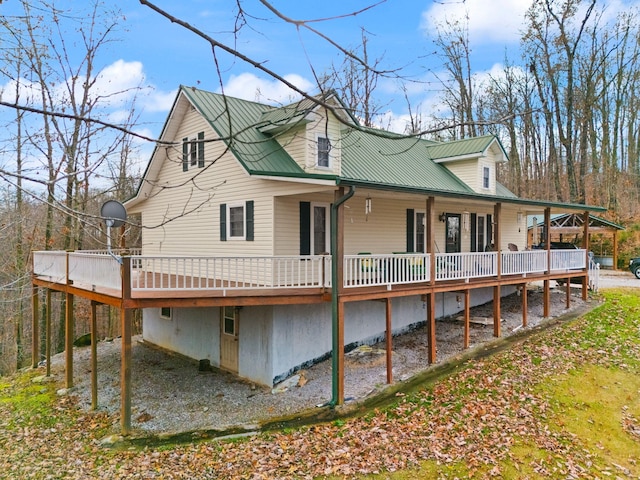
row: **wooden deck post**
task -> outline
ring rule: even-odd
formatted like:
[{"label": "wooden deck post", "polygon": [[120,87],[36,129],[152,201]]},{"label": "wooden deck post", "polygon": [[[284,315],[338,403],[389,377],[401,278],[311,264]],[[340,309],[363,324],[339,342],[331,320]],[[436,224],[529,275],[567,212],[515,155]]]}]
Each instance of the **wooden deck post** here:
[{"label": "wooden deck post", "polygon": [[386,307],[386,357],[387,379],[387,384],[391,384],[393,382],[392,361],[392,306],[390,297],[385,299]]},{"label": "wooden deck post", "polygon": [[[495,224],[493,229],[494,235],[494,248],[497,253],[496,263],[497,271],[496,273],[499,280],[501,277],[501,263],[502,259],[501,244],[501,203],[496,203],[494,206],[494,220]],[[501,337],[501,288],[499,284],[493,287],[493,305],[494,327],[494,337]]]},{"label": "wooden deck post", "polygon": [[589,224],[590,218],[589,211],[585,211],[583,214],[583,247],[585,250],[585,275],[582,280],[582,297],[583,301],[586,301],[588,297],[588,287],[589,281],[588,277],[589,269]]},{"label": "wooden deck post", "polygon": [[40,335],[39,330],[39,291],[37,286],[32,284],[32,368],[37,368],[39,363],[40,353],[40,344],[39,340]]},{"label": "wooden deck post", "polygon": [[617,270],[618,252],[618,231],[614,229],[613,234],[613,270]]},{"label": "wooden deck post", "polygon": [[131,383],[131,360],[132,356],[131,343],[132,324],[131,319],[131,310],[121,307],[120,309],[122,341],[121,354],[121,429],[123,435],[129,434],[131,430],[131,394],[132,390]]},{"label": "wooden deck post", "polygon": [[[548,276],[551,272],[551,245],[550,222],[550,208],[546,207],[544,211],[544,240],[547,253],[547,268],[546,273]],[[543,283],[543,317],[546,318],[550,316],[550,282],[547,278]]]},{"label": "wooden deck post", "polygon": [[46,294],[45,326],[46,333],[45,336],[45,343],[46,371],[46,375],[48,378],[51,374],[51,290],[47,287]]},{"label": "wooden deck post", "polygon": [[435,293],[427,293],[427,326],[428,348],[428,363],[432,364],[436,362],[436,348],[435,315]]},{"label": "wooden deck post", "polygon": [[566,281],[566,289],[565,293],[566,297],[566,308],[569,309],[571,305],[571,278],[567,278]]},{"label": "wooden deck post", "polygon": [[73,352],[74,322],[74,296],[68,292],[64,295],[66,296],[65,309],[65,362],[66,384],[66,388],[69,388],[73,387]]},{"label": "wooden deck post", "polygon": [[98,381],[97,366],[97,329],[96,308],[96,304],[93,300],[91,303],[90,319],[91,323],[91,392],[91,406],[92,410],[96,410],[98,407],[97,385]]},{"label": "wooden deck post", "polygon": [[523,283],[521,288],[522,304],[522,326],[526,328],[528,321],[527,315],[528,317],[528,301],[527,284]]},{"label": "wooden deck post", "polygon": [[436,278],[436,258],[435,253],[434,212],[434,208],[435,201],[434,197],[428,197],[426,204],[426,239],[425,246],[429,254],[430,252],[430,284],[434,286]]},{"label": "wooden deck post", "polygon": [[494,337],[501,337],[501,287],[498,285],[493,287],[493,305],[494,327]]},{"label": "wooden deck post", "polygon": [[470,342],[470,290],[466,289],[464,292],[465,301],[464,320],[464,349],[469,348]]}]

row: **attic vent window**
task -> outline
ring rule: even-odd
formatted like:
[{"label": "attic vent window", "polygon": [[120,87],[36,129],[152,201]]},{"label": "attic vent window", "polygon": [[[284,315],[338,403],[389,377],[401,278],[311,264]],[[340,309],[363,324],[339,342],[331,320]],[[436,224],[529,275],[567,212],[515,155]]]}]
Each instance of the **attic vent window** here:
[{"label": "attic vent window", "polygon": [[317,166],[329,168],[330,164],[330,156],[331,144],[328,138],[324,137],[317,137]]}]

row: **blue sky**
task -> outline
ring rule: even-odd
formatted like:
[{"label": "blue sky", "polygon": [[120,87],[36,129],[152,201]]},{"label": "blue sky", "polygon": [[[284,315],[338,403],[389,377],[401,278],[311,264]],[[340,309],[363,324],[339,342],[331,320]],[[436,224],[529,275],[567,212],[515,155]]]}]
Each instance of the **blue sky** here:
[{"label": "blue sky", "polygon": [[[407,85],[413,107],[427,114],[438,106],[438,95],[442,89],[435,77],[443,78],[442,61],[434,53],[433,37],[437,24],[468,16],[473,68],[476,76],[500,71],[505,55],[518,60],[518,45],[524,13],[532,0],[387,0],[358,15],[318,22],[311,25],[346,48],[356,48],[360,43],[362,27],[368,32],[370,58],[382,58],[382,69],[399,69],[398,75],[418,81]],[[105,90],[122,91],[140,84],[146,87],[136,102],[141,122],[138,130],[148,136],[158,138],[180,83],[212,91],[221,91],[221,81],[227,94],[270,103],[286,103],[292,99],[290,91],[252,66],[223,54],[218,57],[221,76],[216,71],[210,46],[203,40],[134,0],[113,0],[112,5],[122,11],[123,19],[114,38],[118,39],[96,61],[101,73],[101,85]],[[258,0],[242,0],[248,19],[235,39],[231,32],[236,24],[236,0],[154,0],[157,6],[219,40],[234,46],[242,53],[258,61],[307,91],[314,92],[314,73],[323,74],[333,62],[339,62],[338,50],[316,36],[279,20]],[[379,0],[362,0],[313,2],[305,0],[272,0],[272,4],[288,17],[299,19],[340,17],[374,4]],[[407,106],[398,80],[380,80],[376,95],[385,106],[386,123],[400,132],[407,117]],[[56,7],[78,13],[86,4],[85,0],[57,0]],[[607,3],[607,10],[612,14],[637,2],[633,0],[614,0]],[[8,17],[17,6],[15,0],[7,0],[0,5],[0,12]],[[117,110],[127,103],[123,100],[112,104],[112,121],[118,121],[126,112]],[[152,145],[141,145],[141,164],[145,164]]]}]

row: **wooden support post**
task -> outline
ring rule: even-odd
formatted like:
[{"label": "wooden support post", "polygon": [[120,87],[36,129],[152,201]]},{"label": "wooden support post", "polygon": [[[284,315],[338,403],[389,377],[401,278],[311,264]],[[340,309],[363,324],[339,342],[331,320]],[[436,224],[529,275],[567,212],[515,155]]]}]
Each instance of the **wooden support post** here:
[{"label": "wooden support post", "polygon": [[501,287],[498,285],[493,287],[493,298],[494,330],[494,337],[501,337]]},{"label": "wooden support post", "polygon": [[527,285],[525,282],[522,286],[521,294],[522,298],[522,326],[525,327],[527,326],[528,318],[527,319],[528,311],[528,304],[527,306],[528,300]]},{"label": "wooden support post", "polygon": [[428,363],[432,364],[436,362],[436,348],[435,315],[435,294],[430,292],[427,296],[427,326],[428,348]]},{"label": "wooden support post", "polygon": [[588,295],[588,287],[589,281],[588,277],[589,271],[589,264],[590,260],[589,255],[589,224],[590,218],[589,211],[585,211],[583,214],[583,247],[585,250],[585,275],[582,280],[582,299],[586,302]]},{"label": "wooden support post", "polygon": [[618,231],[614,229],[613,236],[613,270],[617,270],[618,254]]},{"label": "wooden support post", "polygon": [[566,293],[565,291],[566,297],[566,308],[569,309],[571,305],[571,298],[570,300],[571,294],[571,279],[567,277],[566,282]]},{"label": "wooden support post", "polygon": [[470,290],[468,289],[464,291],[465,302],[464,319],[464,349],[469,348],[470,342]]},{"label": "wooden support post", "polygon": [[51,290],[47,288],[46,295],[45,327],[46,332],[45,337],[45,344],[46,370],[46,375],[48,378],[51,374]]},{"label": "wooden support post", "polygon": [[71,293],[66,293],[65,316],[65,358],[66,388],[70,388],[73,387],[73,349],[74,325],[74,297]]},{"label": "wooden support post", "polygon": [[32,368],[37,368],[40,360],[39,317],[39,291],[37,285],[32,285]]},{"label": "wooden support post", "polygon": [[344,303],[338,299],[338,348],[337,357],[338,373],[337,404],[341,406],[344,402],[345,378],[345,372],[344,349],[345,345],[344,338]]},{"label": "wooden support post", "polygon": [[131,346],[132,326],[131,310],[121,307],[120,309],[122,341],[121,352],[121,430],[123,435],[129,434],[131,430],[131,395],[132,391],[131,382],[131,366],[132,350]]},{"label": "wooden support post", "polygon": [[386,355],[387,380],[387,384],[391,384],[393,382],[392,361],[392,307],[390,298],[386,298]]},{"label": "wooden support post", "polygon": [[550,314],[550,280],[544,280],[543,285],[543,317],[548,318]]},{"label": "wooden support post", "polygon": [[98,342],[97,332],[96,303],[92,301],[91,304],[90,318],[91,324],[91,396],[92,411],[98,409],[98,397],[97,393],[98,385],[97,360],[97,340]]},{"label": "wooden support post", "polygon": [[435,201],[434,197],[428,197],[426,204],[426,240],[425,245],[428,253],[430,253],[430,284],[435,286],[436,274],[436,264],[435,241],[435,228],[434,224],[435,220],[434,218],[435,206],[434,208]]},{"label": "wooden support post", "polygon": [[496,203],[494,206],[494,219],[493,217],[494,225],[493,231],[494,237],[494,249],[497,253],[496,264],[497,270],[496,275],[499,280],[501,277],[502,264],[501,241],[501,203]]}]

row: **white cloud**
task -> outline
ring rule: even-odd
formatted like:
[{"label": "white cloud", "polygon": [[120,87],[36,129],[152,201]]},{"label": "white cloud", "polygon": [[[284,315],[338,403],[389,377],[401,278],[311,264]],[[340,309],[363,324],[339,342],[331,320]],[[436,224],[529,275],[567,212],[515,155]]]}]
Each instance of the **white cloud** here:
[{"label": "white cloud", "polygon": [[[243,73],[239,75],[232,75],[223,89],[227,95],[247,100],[270,104],[288,104],[300,98],[299,94],[277,80],[263,79],[251,73]],[[302,91],[307,92],[311,91],[316,85],[301,76],[296,74],[291,74],[283,77],[289,82]]]},{"label": "white cloud", "polygon": [[469,36],[472,43],[477,44],[497,42],[504,43],[517,42],[520,38],[525,12],[531,4],[531,0],[466,0],[465,2],[445,3],[433,3],[431,7],[422,14],[422,23],[421,27],[426,35],[432,37],[436,35],[438,25],[442,25],[449,21],[460,20],[468,17]]}]

